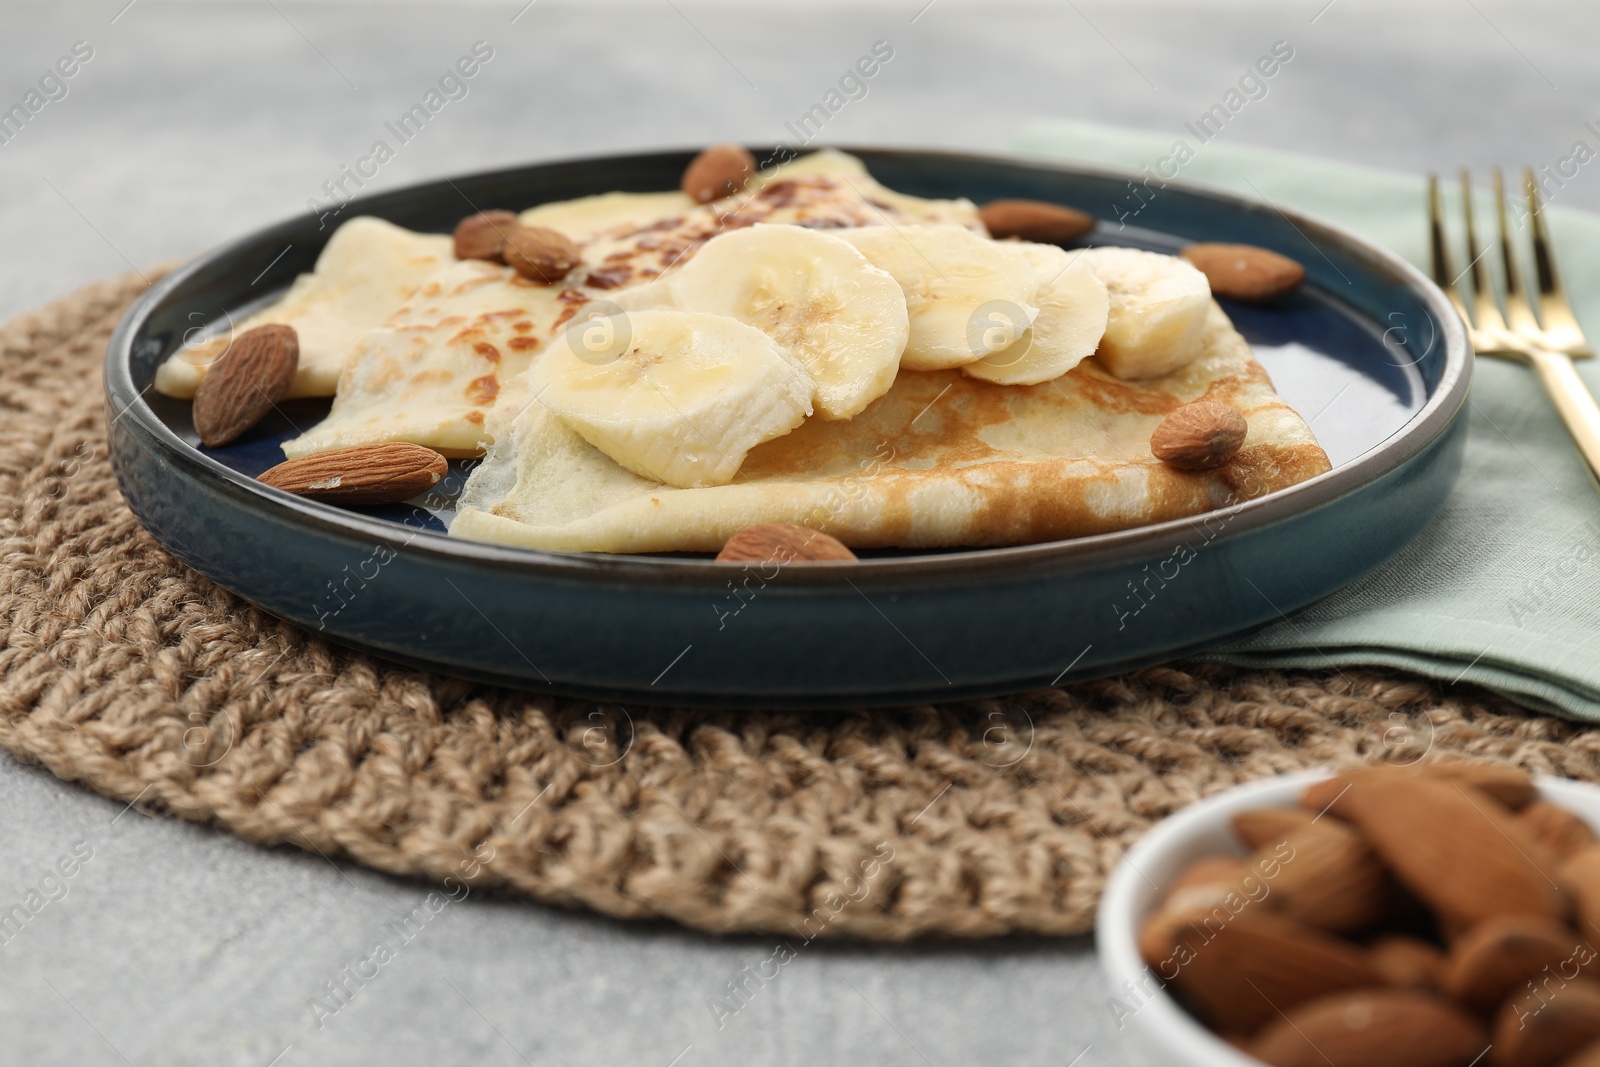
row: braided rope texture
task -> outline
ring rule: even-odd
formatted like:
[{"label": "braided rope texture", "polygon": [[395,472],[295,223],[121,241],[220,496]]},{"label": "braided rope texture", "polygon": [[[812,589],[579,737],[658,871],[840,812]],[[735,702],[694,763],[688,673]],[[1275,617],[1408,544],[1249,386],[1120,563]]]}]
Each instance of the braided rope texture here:
[{"label": "braided rope texture", "polygon": [[1600,731],[1528,713],[1484,692],[1374,670],[1280,673],[1183,664],[999,700],[830,714],[622,708],[530,695],[402,669],[331,645],[256,610],[169,557],[130,516],[108,467],[99,363],[111,329],[144,283],[136,276],[93,285],[0,328],[0,746],[110,797],[220,827],[260,844],[290,843],[401,875],[461,879],[624,918],[666,917],[699,929],[882,939],[1078,933],[1088,929],[1107,873],[1130,843],[1160,817],[1235,783],[1317,764],[1459,753],[1590,780],[1600,777]]}]

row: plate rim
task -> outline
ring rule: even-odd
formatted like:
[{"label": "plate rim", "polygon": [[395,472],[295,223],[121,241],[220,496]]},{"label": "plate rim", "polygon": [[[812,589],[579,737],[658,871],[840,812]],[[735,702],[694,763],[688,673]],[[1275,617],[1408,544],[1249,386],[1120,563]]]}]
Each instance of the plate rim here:
[{"label": "plate rim", "polygon": [[[1372,268],[1398,277],[1439,323],[1445,361],[1436,388],[1396,433],[1348,462],[1305,481],[1241,503],[1163,522],[1062,540],[1019,545],[927,550],[914,555],[814,563],[788,571],[784,585],[801,588],[846,586],[851,576],[870,582],[989,580],[1000,575],[1142,558],[1176,533],[1192,532],[1194,521],[1227,521],[1223,537],[1230,539],[1329,505],[1424,453],[1465,408],[1474,366],[1464,327],[1444,291],[1404,258],[1336,224],[1205,183],[1176,179],[1169,186],[1248,211],[1274,211],[1308,238],[1326,237]],[[159,302],[220,259],[275,232],[303,224],[292,215],[203,252],[150,286],[127,310],[108,341],[103,381],[109,405],[187,473],[248,507],[275,509],[326,534],[387,543],[403,540],[406,548],[441,562],[488,565],[546,579],[581,581],[587,579],[723,587],[730,567],[708,558],[554,551],[469,541],[305,499],[258,483],[183,440],[161,420],[132,380],[133,337]],[[619,164],[653,157],[692,156],[700,149],[687,148],[570,157],[429,179],[346,202],[353,214],[368,213],[431,188],[516,175],[541,168]],[[972,152],[906,146],[818,145],[864,156],[910,156],[966,163],[996,164],[1120,181],[1139,177],[1134,171],[1012,153]]]}]

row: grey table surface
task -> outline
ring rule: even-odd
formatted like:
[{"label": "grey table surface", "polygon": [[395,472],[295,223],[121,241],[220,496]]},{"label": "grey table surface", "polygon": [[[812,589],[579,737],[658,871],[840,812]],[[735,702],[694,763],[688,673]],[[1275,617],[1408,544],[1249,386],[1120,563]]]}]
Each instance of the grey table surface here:
[{"label": "grey table surface", "polygon": [[[1600,122],[1600,70],[1591,61],[1600,8],[1578,2],[1312,0],[987,4],[958,0],[708,5],[684,0],[574,4],[550,0],[441,4],[167,3],[151,0],[32,4],[0,2],[0,110],[11,107],[79,40],[94,54],[0,151],[0,316],[10,316],[91,280],[195,252],[299,210],[479,40],[494,50],[488,65],[368,185],[381,190],[428,177],[547,158],[724,140],[772,142],[878,40],[891,42],[895,58],[826,128],[821,140],[1002,150],[1029,120],[1065,116],[1178,133],[1277,39],[1292,41],[1297,58],[1266,99],[1228,126],[1229,139],[1403,169],[1555,162]],[[209,828],[151,816],[0,758],[0,911],[38,891],[45,906],[0,946],[0,1064],[267,1065],[461,1062],[643,1065],[846,1063],[1100,1065],[1143,1062],[1113,1022],[1088,939],[887,946],[814,943],[720,1027],[708,1003],[774,949],[771,937],[711,938],[666,924],[623,923],[480,893],[452,903],[406,942],[393,929],[434,888],[290,848],[260,849]],[[340,1004],[326,990],[383,941],[394,956]],[[1586,169],[1562,193],[1565,204],[1600,208],[1600,184]],[[53,873],[64,859],[89,854],[69,879]]]}]

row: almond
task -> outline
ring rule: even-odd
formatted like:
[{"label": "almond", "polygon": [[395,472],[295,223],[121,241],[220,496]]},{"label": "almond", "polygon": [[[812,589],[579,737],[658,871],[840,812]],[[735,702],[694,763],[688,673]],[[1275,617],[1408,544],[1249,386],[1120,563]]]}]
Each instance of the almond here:
[{"label": "almond", "polygon": [[1560,865],[1558,880],[1568,891],[1574,902],[1580,933],[1587,939],[1600,944],[1600,845],[1590,845],[1573,854]]},{"label": "almond", "polygon": [[1503,915],[1487,919],[1468,930],[1452,946],[1441,975],[1441,990],[1472,1010],[1486,1014],[1530,981],[1537,985],[1546,974],[1564,974],[1568,980],[1595,959],[1595,952],[1564,924],[1544,917],[1524,915]]},{"label": "almond", "polygon": [[260,475],[258,480],[270,486],[310,498],[347,505],[370,505],[399,502],[413,497],[435,485],[448,470],[447,460],[437,452],[419,445],[399,442],[348,447],[309,455],[281,463]]},{"label": "almond", "polygon": [[1213,295],[1249,302],[1263,302],[1281,297],[1301,284],[1305,276],[1304,267],[1294,260],[1267,249],[1241,244],[1201,243],[1188,246],[1179,254],[1206,275]]},{"label": "almond", "polygon": [[707,203],[742,191],[755,169],[756,163],[752,155],[742,147],[734,144],[719,144],[705,149],[692,160],[682,176],[681,189],[697,204]]},{"label": "almond", "polygon": [[1283,841],[1289,833],[1311,824],[1315,816],[1310,811],[1294,808],[1265,808],[1240,812],[1232,817],[1231,824],[1236,836],[1249,848],[1254,850]]},{"label": "almond", "polygon": [[1180,873],[1159,906],[1142,924],[1138,939],[1141,955],[1153,969],[1159,969],[1171,956],[1178,943],[1178,929],[1193,923],[1203,923],[1214,916],[1225,922],[1245,906],[1244,880],[1252,871],[1243,859],[1227,856],[1210,856],[1196,861]]},{"label": "almond", "polygon": [[1411,775],[1439,781],[1471,785],[1509,810],[1518,811],[1533,802],[1538,797],[1538,790],[1530,775],[1522,769],[1505,765],[1459,760],[1401,765],[1376,764],[1351,770],[1314,784],[1302,795],[1301,806],[1313,811],[1328,810],[1345,790],[1355,774]]},{"label": "almond", "polygon": [[577,245],[565,235],[555,230],[544,227],[528,227],[518,226],[507,235],[502,252],[505,262],[525,278],[548,284],[559,282],[581,261],[581,253]]},{"label": "almond", "polygon": [[1361,949],[1345,941],[1252,905],[1226,922],[1200,922],[1177,931],[1179,942],[1168,966],[1156,969],[1204,1019],[1223,1032],[1253,1032],[1288,1009],[1315,998],[1349,989],[1380,984],[1380,979]]},{"label": "almond", "polygon": [[1397,990],[1364,990],[1327,997],[1290,1009],[1264,1029],[1249,1049],[1257,1058],[1276,1067],[1469,1067],[1489,1044],[1483,1026],[1459,1008],[1438,997],[1421,992]]},{"label": "almond", "polygon": [[991,236],[996,239],[1015,238],[1037,243],[1062,245],[1076,241],[1096,228],[1096,219],[1091,215],[1053,203],[1021,199],[1002,199],[987,203],[980,211],[980,218]]},{"label": "almond", "polygon": [[1356,775],[1331,809],[1339,816],[1353,823],[1401,882],[1445,919],[1472,924],[1499,914],[1522,913],[1560,919],[1566,914],[1566,897],[1553,881],[1554,866],[1540,844],[1532,840],[1509,813],[1476,789],[1412,774],[1365,773]]},{"label": "almond", "polygon": [[203,445],[216,448],[235,439],[259,422],[286,393],[298,367],[298,336],[293,327],[276,323],[253,328],[234,338],[220,357],[213,361],[196,389],[191,419]]},{"label": "almond", "polygon": [[1348,826],[1329,817],[1292,832],[1277,846],[1263,846],[1258,858],[1271,853],[1281,861],[1281,869],[1272,883],[1267,902],[1273,911],[1328,932],[1349,933],[1375,925],[1390,909],[1396,895],[1390,876],[1366,842]]},{"label": "almond", "polygon": [[715,559],[722,562],[775,563],[857,560],[855,554],[841,542],[827,534],[801,526],[786,524],[757,524],[740,531],[727,541]]},{"label": "almond", "polygon": [[502,210],[492,210],[478,213],[464,218],[456,227],[453,235],[455,256],[459,259],[477,259],[501,262],[503,249],[507,239],[519,226],[517,214]]},{"label": "almond", "polygon": [[1572,1056],[1561,1062],[1561,1067],[1600,1067],[1600,1040],[1585,1046]]},{"label": "almond", "polygon": [[1546,801],[1539,801],[1531,804],[1518,815],[1517,820],[1528,834],[1545,845],[1558,860],[1567,860],[1586,847],[1597,843],[1596,833],[1582,818],[1564,808]]},{"label": "almond", "polygon": [[1585,978],[1543,984],[1506,1002],[1497,1015],[1493,1029],[1493,1046],[1487,1059],[1491,1067],[1552,1067],[1600,1039],[1600,982]]},{"label": "almond", "polygon": [[1230,460],[1239,450],[1247,434],[1247,422],[1238,411],[1226,405],[1209,401],[1201,401],[1174,409],[1158,426],[1151,437],[1151,452],[1158,459],[1179,470],[1194,471],[1218,467]]},{"label": "almond", "polygon": [[1437,990],[1446,957],[1436,945],[1401,933],[1377,938],[1368,947],[1369,962],[1388,986],[1405,989]]}]

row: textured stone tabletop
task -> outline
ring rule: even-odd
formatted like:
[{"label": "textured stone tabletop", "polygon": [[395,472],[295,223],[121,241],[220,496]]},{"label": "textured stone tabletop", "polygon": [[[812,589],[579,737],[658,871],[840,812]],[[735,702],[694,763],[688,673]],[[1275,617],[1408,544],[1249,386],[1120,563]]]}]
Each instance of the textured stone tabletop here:
[{"label": "textured stone tabletop", "polygon": [[[865,92],[830,118],[817,140],[1002,150],[1030,119],[1072,117],[1174,132],[1209,108],[1275,40],[1292,41],[1296,62],[1226,128],[1228,139],[1403,169],[1558,163],[1600,118],[1600,73],[1588,53],[1600,24],[1593,4],[1347,0],[989,3],[942,0],[726,4],[655,0],[632,4],[510,0],[459,5],[127,2],[7,3],[0,10],[0,112],[41,89],[26,123],[0,126],[0,314],[8,316],[97,278],[196,252],[299,210],[384,138],[396,147],[367,188],[540,159],[721,140],[794,140],[789,130],[879,40],[894,52]],[[711,938],[665,924],[629,924],[481,894],[426,907],[431,888],[291,848],[264,850],[204,827],[151,817],[0,757],[0,912],[39,896],[27,922],[0,930],[0,1063],[258,1066],[306,1064],[928,1064],[1104,1065],[1139,1062],[1113,1021],[1088,939],[887,946],[810,944],[732,1014],[711,1004],[773,952],[774,938]],[[385,130],[481,40],[493,57],[404,144]],[[1585,167],[1560,190],[1561,203],[1600,208],[1600,182]]]}]

